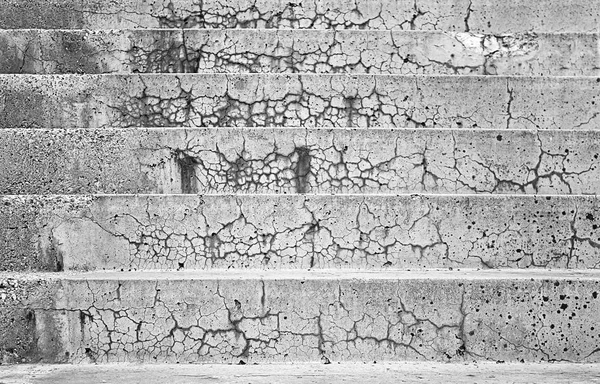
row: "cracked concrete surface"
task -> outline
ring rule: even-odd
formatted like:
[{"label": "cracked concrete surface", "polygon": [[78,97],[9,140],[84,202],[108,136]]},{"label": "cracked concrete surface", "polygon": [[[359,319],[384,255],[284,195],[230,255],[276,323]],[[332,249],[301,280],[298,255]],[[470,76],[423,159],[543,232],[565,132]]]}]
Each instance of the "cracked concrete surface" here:
[{"label": "cracked concrete surface", "polygon": [[58,74],[63,73],[188,73],[205,72],[228,73],[361,73],[384,74],[529,75],[600,75],[600,63],[597,34],[542,34],[488,35],[465,32],[385,31],[215,30],[123,30],[100,31],[0,30],[0,73]]},{"label": "cracked concrete surface", "polygon": [[109,2],[98,0],[1,0],[0,24],[6,29],[25,28],[77,28],[82,29],[165,28],[279,28],[302,29],[365,29],[438,30],[491,33],[538,32],[587,32],[598,31],[600,12],[596,2],[587,0],[571,0],[566,4],[550,0],[497,2],[492,0],[386,0],[375,2],[367,0],[276,0],[272,1],[240,0],[227,1],[217,0],[158,0],[150,2],[141,0],[124,0]]},{"label": "cracked concrete surface", "polygon": [[239,363],[301,361],[369,361],[410,360],[461,361],[599,362],[600,343],[597,329],[600,283],[595,272],[426,272],[333,272],[270,273],[248,272],[170,274],[152,273],[124,275],[100,273],[49,277],[54,302],[30,302],[36,318],[37,355],[43,362],[144,362],[151,363],[222,362]]},{"label": "cracked concrete surface", "polygon": [[195,194],[242,193],[335,193],[340,194],[417,193],[569,194],[597,194],[600,190],[600,132],[595,130],[553,130],[543,131],[443,129],[318,129],[284,128],[150,129],[106,129],[41,130],[0,129],[0,194],[146,193]]},{"label": "cracked concrete surface", "polygon": [[597,269],[600,264],[598,198],[589,196],[452,196],[430,195],[379,196],[225,195],[204,196],[180,195],[156,196],[61,196],[39,197],[5,196],[0,201],[0,243],[4,244],[5,261],[0,267],[4,270],[89,270],[106,269],[122,271],[155,269],[170,270],[249,268],[262,269],[353,268],[379,269],[468,268],[548,268]]},{"label": "cracked concrete surface", "polygon": [[84,75],[76,77],[65,75],[0,75],[0,126],[30,128],[156,127],[264,126],[339,127],[413,127],[539,129],[591,129],[600,122],[600,77],[516,77],[361,75],[241,75],[208,74],[204,75]]},{"label": "cracked concrete surface", "polygon": [[600,230],[599,199],[600,7],[597,0],[516,0],[505,2],[486,0],[127,0],[0,0],[0,74],[0,104],[0,365],[18,363],[224,363],[246,365],[279,362],[337,363],[390,361],[600,363]]}]

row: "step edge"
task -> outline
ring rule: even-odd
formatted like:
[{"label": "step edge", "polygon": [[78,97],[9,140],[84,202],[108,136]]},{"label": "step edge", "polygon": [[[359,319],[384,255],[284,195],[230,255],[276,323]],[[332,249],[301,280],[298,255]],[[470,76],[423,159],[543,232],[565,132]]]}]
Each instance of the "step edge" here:
[{"label": "step edge", "polygon": [[213,269],[211,270],[192,270],[180,271],[150,270],[125,272],[107,271],[75,272],[71,271],[63,272],[0,272],[0,280],[33,281],[37,280],[48,281],[228,281],[238,281],[242,280],[251,281],[593,281],[600,282],[600,270],[516,269],[512,270],[506,269],[465,269],[391,270],[328,269],[302,270],[291,270],[287,269],[269,270],[250,269],[240,270]]}]

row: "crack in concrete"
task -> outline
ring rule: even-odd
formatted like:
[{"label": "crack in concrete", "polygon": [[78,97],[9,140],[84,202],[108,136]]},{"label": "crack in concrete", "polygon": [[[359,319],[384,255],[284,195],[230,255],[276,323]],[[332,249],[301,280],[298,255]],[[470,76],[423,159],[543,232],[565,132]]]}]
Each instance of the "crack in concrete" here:
[{"label": "crack in concrete", "polygon": [[[367,197],[287,196],[276,199],[268,196],[187,196],[129,198],[124,205],[122,198],[95,198],[79,208],[64,206],[56,199],[48,206],[52,211],[38,213],[37,230],[32,232],[39,253],[53,247],[62,254],[63,269],[100,268],[126,270],[158,269],[171,270],[218,268],[262,268],[275,269],[360,267],[373,268],[597,268],[600,240],[597,236],[598,221],[595,198],[541,197],[537,198],[513,196],[509,198],[473,197],[435,197],[408,196],[395,198]],[[87,237],[83,239],[71,235],[85,229]]]},{"label": "crack in concrete", "polygon": [[97,280],[63,281],[56,302],[49,307],[33,306],[40,325],[50,329],[57,323],[75,332],[71,341],[56,348],[55,355],[41,354],[46,361],[83,362],[182,362],[202,361],[244,363],[274,361],[319,361],[327,363],[353,358],[381,361],[398,359],[452,361],[553,361],[594,362],[597,343],[581,343],[580,339],[596,336],[597,331],[588,325],[598,308],[598,282],[590,280],[478,280],[474,281],[448,280],[432,281],[415,279],[382,281],[338,280],[244,280],[235,282],[224,280],[181,280],[163,281],[143,280],[101,281]]},{"label": "crack in concrete", "polygon": [[430,32],[372,31],[368,33],[349,31],[320,31],[192,30],[154,30],[150,31],[29,31],[25,32],[5,31],[0,33],[0,47],[6,48],[7,56],[0,64],[0,71],[10,73],[195,73],[199,72],[232,73],[332,73],[490,75],[591,75],[599,73],[597,46],[598,35],[564,34],[539,34],[490,35],[462,32]]}]

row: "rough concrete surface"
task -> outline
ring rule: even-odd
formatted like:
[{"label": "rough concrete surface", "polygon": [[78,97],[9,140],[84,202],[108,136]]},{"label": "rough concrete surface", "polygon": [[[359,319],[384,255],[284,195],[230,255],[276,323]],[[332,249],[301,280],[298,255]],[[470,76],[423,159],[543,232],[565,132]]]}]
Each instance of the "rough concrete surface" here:
[{"label": "rough concrete surface", "polygon": [[590,32],[599,30],[600,12],[596,0],[571,0],[560,2],[549,0],[515,0],[508,2],[488,0],[384,0],[375,2],[370,0],[274,0],[267,1],[245,0],[224,1],[220,0],[157,0],[153,1],[135,0],[123,0],[111,2],[95,0],[1,0],[0,5],[0,25],[7,29],[18,28],[80,28],[84,29],[145,28],[165,27],[171,28],[264,28],[321,29],[380,29],[470,31],[496,34],[533,31],[542,32]]},{"label": "rough concrete surface", "polygon": [[546,131],[443,129],[311,129],[294,128],[139,129],[44,129],[0,129],[0,194],[150,193],[288,193],[434,193],[595,194],[600,193],[600,130],[550,130]]},{"label": "rough concrete surface", "polygon": [[600,366],[593,364],[534,364],[512,363],[447,364],[420,362],[404,362],[400,363],[354,364],[350,363],[325,365],[312,363],[246,365],[164,365],[160,364],[146,365],[120,364],[92,365],[29,365],[8,367],[0,367],[0,382],[7,384],[39,384],[54,383],[73,384],[106,383],[148,384],[161,383],[182,384],[195,383],[268,384],[277,383],[306,384],[313,383],[367,383],[378,384],[405,383],[464,384],[469,383],[490,384],[494,383],[509,384],[543,383],[548,384],[583,384],[600,383]]},{"label": "rough concrete surface", "polygon": [[506,75],[600,75],[600,58],[598,34],[544,34],[488,35],[465,32],[458,33],[413,31],[255,30],[215,30],[105,30],[99,31],[77,30],[0,30],[0,73],[58,74],[63,73],[186,73],[205,72],[228,73],[332,73]]},{"label": "rough concrete surface", "polygon": [[145,75],[0,75],[0,126],[29,128],[162,127],[254,126],[351,127],[421,127],[519,129],[593,129],[600,120],[600,77],[517,77],[362,75],[226,75],[222,74],[184,75]]},{"label": "rough concrete surface", "polygon": [[[27,362],[36,362],[39,356],[37,344],[38,340],[36,328],[39,324],[33,307],[51,305],[55,283],[35,275],[24,275],[19,276],[5,275],[0,275],[0,367],[6,364],[11,364]],[[45,345],[49,352],[53,348],[49,345]],[[52,340],[53,335],[49,335],[48,341]]]},{"label": "rough concrete surface", "polygon": [[298,382],[600,382],[600,351],[600,169],[600,0],[0,0],[0,384],[66,382]]},{"label": "rough concrete surface", "polygon": [[374,272],[328,270],[315,272],[267,271],[174,272],[58,274],[40,275],[51,287],[53,302],[35,301],[25,305],[35,313],[35,335],[33,349],[40,362],[136,362],[159,363],[215,362],[240,363],[319,361],[323,362],[354,361],[361,362],[411,360],[462,362],[467,361],[596,362],[600,360],[600,336],[597,326],[600,315],[600,280],[597,272],[518,271]]},{"label": "rough concrete surface", "polygon": [[156,196],[5,196],[0,199],[0,241],[3,245],[1,270],[77,270],[112,269],[116,270],[246,268],[266,269],[333,268],[403,269],[408,268],[522,268],[532,267],[594,269],[600,265],[600,250],[598,198],[589,196],[482,196],[470,195],[448,196],[381,196],[221,195],[209,196],[178,195]]}]

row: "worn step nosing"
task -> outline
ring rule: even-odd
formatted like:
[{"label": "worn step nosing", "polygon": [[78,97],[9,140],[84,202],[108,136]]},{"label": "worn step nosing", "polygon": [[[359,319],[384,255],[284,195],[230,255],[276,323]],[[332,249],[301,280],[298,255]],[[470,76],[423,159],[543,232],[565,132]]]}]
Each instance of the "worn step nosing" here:
[{"label": "worn step nosing", "polygon": [[117,33],[121,32],[143,34],[144,32],[159,33],[222,33],[228,32],[241,33],[269,33],[276,34],[279,32],[289,33],[324,34],[350,34],[354,33],[375,34],[413,34],[417,35],[428,34],[469,35],[480,36],[525,36],[529,35],[534,36],[600,36],[600,31],[582,31],[578,32],[574,31],[543,31],[539,32],[535,31],[495,33],[483,32],[456,31],[434,30],[409,30],[393,29],[389,30],[381,29],[306,29],[284,28],[237,28],[231,29],[197,28],[186,29],[178,28],[160,28],[156,27],[138,28],[124,27],[126,28],[95,28],[91,29],[83,28],[55,28],[51,29],[39,28],[30,28],[0,29],[0,33],[36,32],[41,33]]},{"label": "worn step nosing", "polygon": [[343,127],[339,126],[325,127],[321,126],[311,127],[294,126],[282,127],[256,126],[241,126],[237,127],[231,126],[197,127],[177,127],[169,126],[163,127],[141,126],[122,128],[87,128],[83,127],[63,128],[39,128],[13,127],[0,127],[0,133],[7,132],[33,134],[41,132],[45,132],[49,133],[56,132],[75,132],[100,134],[104,133],[129,131],[138,132],[168,132],[187,131],[194,132],[227,131],[254,132],[275,131],[290,132],[294,131],[307,132],[318,132],[322,133],[333,132],[421,132],[433,133],[438,132],[475,133],[484,132],[509,134],[512,132],[560,134],[575,134],[579,133],[583,134],[587,133],[600,134],[599,129],[561,129],[549,128],[542,131],[538,129],[526,128],[519,128],[499,129],[486,127],[478,128],[429,127],[404,127],[400,126],[396,127],[377,126],[371,127]]},{"label": "worn step nosing", "polygon": [[427,74],[388,74],[352,73],[312,73],[308,72],[300,73],[227,73],[199,72],[197,73],[109,73],[87,74],[0,74],[0,80],[13,78],[23,80],[66,79],[81,80],[97,78],[158,78],[162,77],[169,78],[180,78],[184,77],[201,79],[207,77],[240,78],[259,78],[263,77],[280,78],[299,78],[306,77],[352,79],[353,78],[388,78],[411,79],[444,79],[456,81],[461,79],[472,80],[483,80],[487,79],[502,80],[502,79],[522,81],[531,80],[545,80],[549,82],[564,80],[576,80],[583,81],[598,80],[600,83],[600,76],[594,75],[566,75],[552,76],[530,75],[475,75],[471,74],[463,75]]},{"label": "worn step nosing", "polygon": [[534,201],[555,199],[562,200],[595,200],[600,197],[596,194],[547,194],[539,195],[505,194],[500,195],[469,193],[454,194],[450,193],[373,193],[369,194],[353,193],[336,194],[332,193],[291,193],[287,194],[273,193],[208,193],[204,194],[192,193],[183,194],[177,193],[93,193],[89,194],[46,194],[42,195],[30,194],[6,194],[0,195],[0,199],[16,199],[53,200],[57,199],[72,200],[90,200],[107,198],[116,199],[144,198],[175,199],[186,199],[196,197],[200,198],[204,197],[252,199],[271,198],[294,199],[329,198],[349,199],[362,198],[368,199],[385,198],[397,198],[404,199],[408,198],[441,199],[453,198],[460,199],[494,199],[498,200],[517,199],[528,199]]}]

